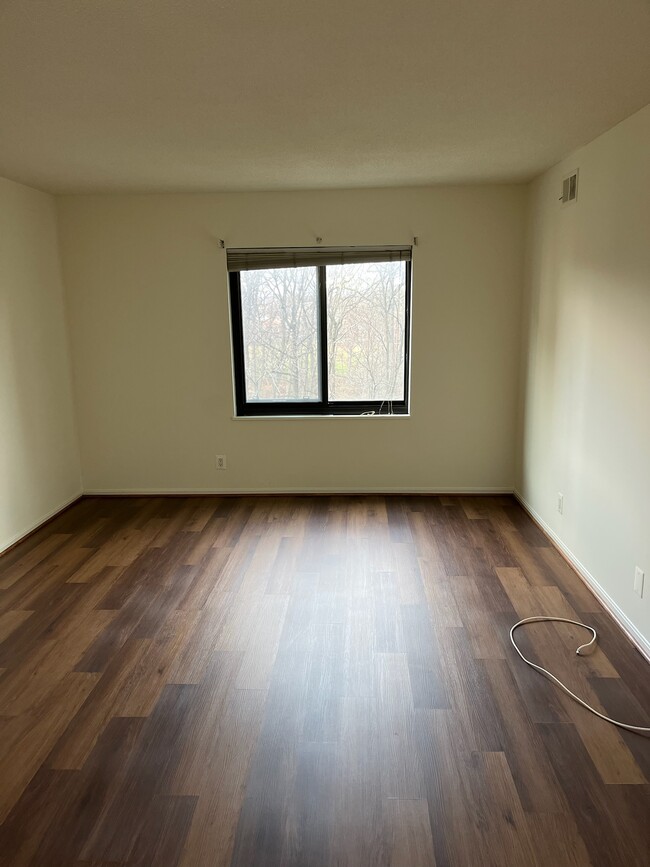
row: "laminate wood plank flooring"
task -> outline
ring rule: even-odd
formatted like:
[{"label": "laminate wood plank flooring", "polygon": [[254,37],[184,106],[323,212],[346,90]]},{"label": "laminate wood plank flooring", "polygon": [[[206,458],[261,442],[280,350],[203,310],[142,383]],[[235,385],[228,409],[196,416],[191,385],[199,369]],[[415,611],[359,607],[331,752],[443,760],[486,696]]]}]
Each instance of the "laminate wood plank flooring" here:
[{"label": "laminate wood plank flooring", "polygon": [[313,497],[85,498],[0,558],[0,861],[1,865],[191,867],[642,867],[650,865],[650,739],[618,730],[584,711],[518,659],[509,642],[508,629],[520,617],[540,613],[582,618],[600,630],[596,655],[579,659],[573,651],[583,637],[574,627],[539,623],[518,634],[524,649],[609,715],[641,723],[650,719],[650,668],[512,497]]}]

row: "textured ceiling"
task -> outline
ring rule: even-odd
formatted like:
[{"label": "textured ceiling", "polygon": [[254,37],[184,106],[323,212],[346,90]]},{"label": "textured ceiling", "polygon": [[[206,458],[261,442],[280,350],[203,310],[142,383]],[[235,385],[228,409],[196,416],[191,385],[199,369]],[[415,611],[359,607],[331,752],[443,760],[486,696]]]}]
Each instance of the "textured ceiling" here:
[{"label": "textured ceiling", "polygon": [[376,186],[528,179],[650,101],[650,3],[646,0],[47,0],[45,0],[0,0],[0,175],[53,191],[128,190],[223,190]]}]

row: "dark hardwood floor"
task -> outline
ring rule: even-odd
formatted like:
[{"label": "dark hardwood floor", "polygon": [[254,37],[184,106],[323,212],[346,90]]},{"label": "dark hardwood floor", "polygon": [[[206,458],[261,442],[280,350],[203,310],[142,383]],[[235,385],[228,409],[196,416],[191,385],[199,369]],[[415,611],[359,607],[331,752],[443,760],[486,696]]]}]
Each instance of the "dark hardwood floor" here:
[{"label": "dark hardwood floor", "polygon": [[600,630],[600,649],[591,657],[577,658],[574,651],[585,635],[570,625],[537,624],[519,632],[522,646],[594,705],[619,718],[641,724],[650,717],[650,670],[584,585],[519,507],[509,497],[271,497],[265,498],[85,499],[0,559],[0,857],[5,865],[137,865],[201,867],[285,865],[387,865],[391,867],[648,865],[650,861],[650,740],[620,731],[585,711],[520,661],[509,644],[508,629],[516,619],[537,613],[583,618]]}]

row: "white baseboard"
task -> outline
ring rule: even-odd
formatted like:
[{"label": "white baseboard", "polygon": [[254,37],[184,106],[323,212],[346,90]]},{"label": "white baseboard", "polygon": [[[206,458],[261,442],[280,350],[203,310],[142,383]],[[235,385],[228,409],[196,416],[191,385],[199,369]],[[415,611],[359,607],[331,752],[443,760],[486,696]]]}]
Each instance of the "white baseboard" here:
[{"label": "white baseboard", "polygon": [[0,554],[12,547],[62,511],[82,497],[83,493],[80,489],[78,493],[63,502],[33,523],[29,525],[0,544]]},{"label": "white baseboard", "polygon": [[512,492],[524,509],[547,536],[574,569],[586,585],[596,597],[643,656],[650,662],[650,642],[640,631],[596,579],[550,527],[516,489]]},{"label": "white baseboard", "polygon": [[352,488],[330,487],[289,487],[273,488],[220,488],[106,488],[88,489],[83,493],[87,496],[163,496],[168,495],[183,496],[202,495],[209,496],[230,495],[253,496],[276,495],[280,496],[305,494],[310,495],[370,495],[393,494],[458,495],[493,495],[512,494],[512,487],[402,487],[356,487]]}]

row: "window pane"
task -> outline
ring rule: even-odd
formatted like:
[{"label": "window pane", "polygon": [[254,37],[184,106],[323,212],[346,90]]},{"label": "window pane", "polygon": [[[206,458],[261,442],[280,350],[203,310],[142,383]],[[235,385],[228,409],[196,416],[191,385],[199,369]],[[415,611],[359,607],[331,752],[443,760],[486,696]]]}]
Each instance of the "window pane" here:
[{"label": "window pane", "polygon": [[320,399],[318,364],[318,287],[316,267],[242,271],[240,276],[245,368],[246,400],[251,401],[303,401]]},{"label": "window pane", "polygon": [[377,263],[327,266],[327,318],[329,399],[338,401],[359,400],[387,401],[404,399],[404,383],[406,268],[403,262]]}]

